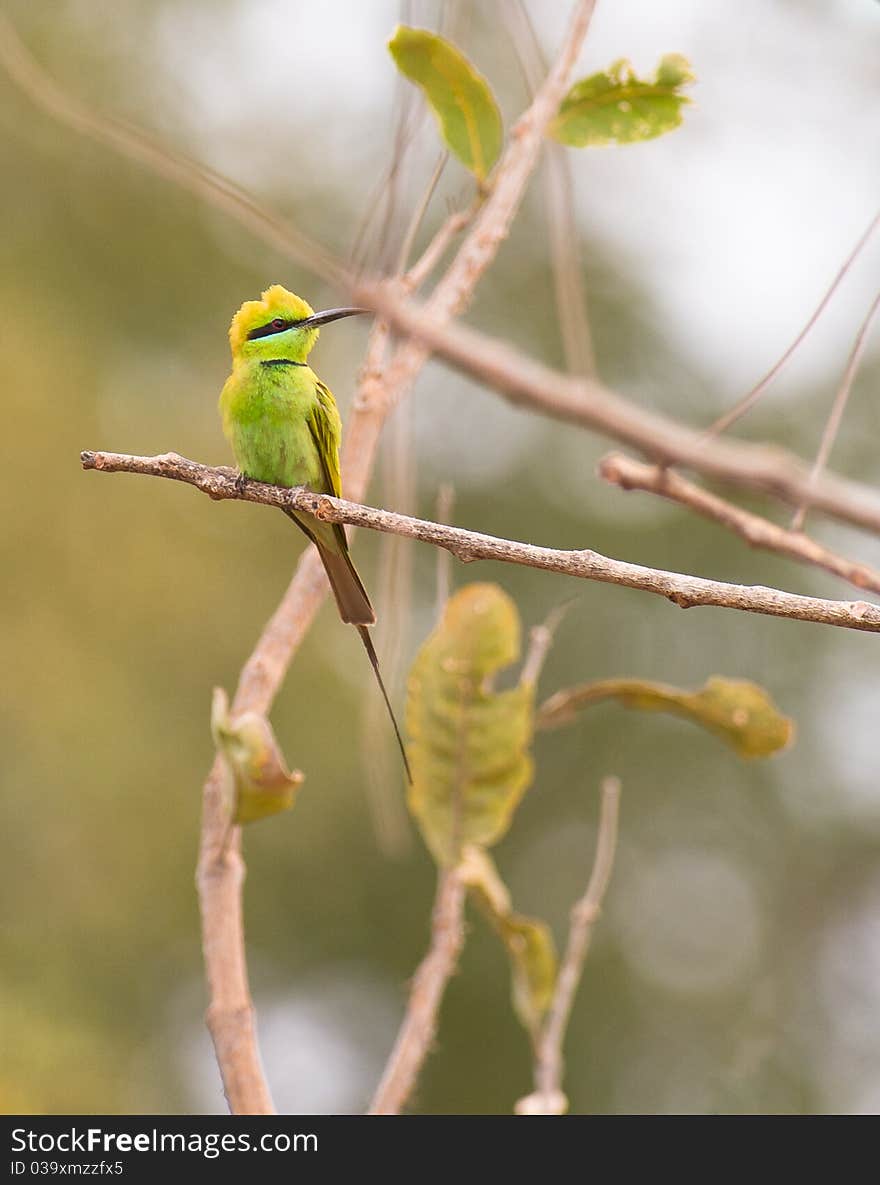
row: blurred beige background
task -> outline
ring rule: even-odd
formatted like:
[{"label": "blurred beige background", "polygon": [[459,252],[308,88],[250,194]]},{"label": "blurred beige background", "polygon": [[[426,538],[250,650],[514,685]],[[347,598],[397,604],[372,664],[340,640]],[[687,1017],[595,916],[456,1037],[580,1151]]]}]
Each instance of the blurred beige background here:
[{"label": "blurred beige background", "polygon": [[[228,367],[227,323],[240,302],[279,280],[320,307],[341,297],[184,193],[49,121],[0,75],[0,329],[4,366],[0,727],[3,812],[0,1107],[6,1111],[223,1111],[223,1100],[207,1037],[193,880],[201,782],[211,760],[210,688],[229,687],[289,576],[302,542],[283,517],[246,504],[215,504],[176,484],[81,473],[78,450],[178,451],[209,463],[228,462],[215,404]],[[488,564],[455,570],[455,580],[495,579],[516,598],[527,626],[570,595],[577,598],[546,668],[541,689],[622,673],[696,686],[713,672],[759,680],[799,725],[797,747],[770,763],[748,765],[682,721],[599,708],[574,729],[538,738],[536,783],[497,855],[520,909],[549,917],[559,936],[591,861],[599,777],[613,771],[625,784],[620,858],[570,1031],[567,1082],[573,1111],[880,1111],[880,761],[877,750],[879,640],[873,636],[705,609],[685,613],[648,596]],[[875,209],[880,191],[876,114],[880,97],[880,6],[875,0],[601,1],[577,74],[627,55],[644,72],[669,50],[688,54],[700,78],[682,130],[648,145],[572,153],[592,327],[602,376],[635,399],[696,424],[707,423],[757,379],[794,336]],[[44,7],[13,0],[5,7],[33,53],[69,91],[219,168],[345,256],[389,155],[395,78],[384,44],[399,15],[392,1],[61,0]],[[396,1030],[406,982],[425,946],[434,872],[418,840],[391,859],[374,839],[363,769],[364,712],[374,693],[355,637],[325,608],[295,663],[272,718],[287,755],[309,778],[294,812],[246,832],[248,943],[265,1061],[279,1107],[291,1111],[362,1111]],[[834,579],[759,553],[675,508],[601,485],[593,471],[607,444],[563,425],[535,421],[434,363],[421,378],[410,407],[419,512],[430,515],[440,482],[455,484],[457,522],[478,529],[731,580],[846,597]],[[414,1106],[421,1111],[506,1111],[529,1087],[528,1045],[510,1010],[504,954],[476,916]],[[791,368],[740,432],[812,453],[853,335],[877,284],[880,241],[865,254]],[[541,186],[536,185],[469,318],[559,364]],[[880,340],[867,353],[832,463],[863,482],[880,483]],[[463,14],[462,43],[498,89],[508,127],[527,99],[497,5],[484,2]],[[346,411],[367,328],[351,322],[325,331],[314,362]],[[401,637],[407,662],[432,622],[435,555],[413,544],[414,606]],[[570,5],[559,0],[529,6],[548,53],[557,45]],[[879,542],[817,521],[817,536],[878,565]],[[379,589],[380,540],[361,534],[354,551],[370,588]],[[408,184],[417,195],[438,149],[427,120]],[[436,25],[436,5],[413,3],[411,22]],[[464,193],[464,176],[450,165],[443,193]],[[377,477],[371,499],[390,500]]]}]

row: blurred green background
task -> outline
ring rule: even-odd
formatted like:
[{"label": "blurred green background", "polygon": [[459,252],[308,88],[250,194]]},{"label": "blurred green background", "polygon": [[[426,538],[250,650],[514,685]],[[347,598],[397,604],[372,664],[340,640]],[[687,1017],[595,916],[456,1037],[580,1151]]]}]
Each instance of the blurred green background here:
[{"label": "blurred green background", "polygon": [[[174,483],[81,473],[80,448],[151,453],[171,449],[210,463],[228,463],[215,403],[228,369],[227,323],[240,302],[279,280],[321,307],[342,297],[192,198],[40,113],[0,75],[0,326],[4,371],[0,762],[3,811],[0,1108],[36,1112],[224,1111],[206,1032],[194,876],[202,780],[213,757],[208,722],[212,686],[229,688],[289,577],[302,542],[282,516],[248,504],[216,504]],[[615,772],[624,782],[620,855],[570,1031],[567,1086],[575,1112],[880,1111],[880,806],[877,637],[702,608],[686,613],[644,594],[483,564],[455,570],[454,580],[495,579],[515,597],[527,626],[574,595],[540,689],[623,673],[697,686],[712,672],[758,680],[799,724],[796,747],[768,763],[748,764],[685,722],[601,707],[576,728],[538,738],[536,783],[496,856],[521,910],[548,917],[560,937],[590,868],[600,776]],[[688,54],[700,78],[683,130],[648,145],[572,153],[592,331],[602,376],[634,399],[703,425],[756,380],[795,335],[871,214],[879,187],[875,120],[880,88],[880,6],[872,0],[747,0],[739,5],[600,1],[578,74],[627,55],[646,71],[668,50]],[[267,1070],[279,1107],[289,1111],[362,1111],[396,1032],[407,980],[425,949],[434,870],[417,837],[388,854],[375,838],[364,769],[390,741],[356,637],[325,607],[293,666],[272,717],[288,759],[308,776],[295,811],[246,831],[249,960]],[[16,0],[4,6],[33,53],[69,91],[221,169],[344,257],[389,159],[395,78],[384,44],[400,12],[392,1],[64,0],[42,7]],[[425,371],[396,432],[410,435],[418,511],[430,516],[440,482],[454,484],[458,524],[555,546],[588,547],[647,564],[820,595],[850,596],[834,579],[758,552],[674,507],[603,486],[593,472],[608,442],[520,413],[436,363]],[[531,1087],[528,1045],[510,1010],[505,955],[477,916],[413,1107],[425,1112],[506,1111]],[[787,375],[739,431],[811,454],[880,261],[874,244]],[[537,183],[468,317],[559,365],[543,186]],[[527,100],[502,4],[460,5],[461,41],[500,93],[508,126]],[[832,463],[856,479],[880,483],[880,356],[876,343],[865,360]],[[325,331],[314,362],[347,411],[367,327],[349,322]],[[406,544],[413,567],[412,609],[399,624],[404,668],[433,621],[435,554]],[[368,586],[380,592],[388,544],[361,533],[354,548]],[[817,537],[877,565],[879,543],[817,521]],[[414,202],[438,150],[427,120],[405,185]],[[546,52],[556,47],[570,4],[531,6]],[[396,486],[390,449],[370,499],[388,503]],[[436,27],[437,5],[412,3],[409,19]],[[383,750],[394,795],[403,795],[393,749]],[[451,164],[443,192],[460,195],[467,183]]]}]

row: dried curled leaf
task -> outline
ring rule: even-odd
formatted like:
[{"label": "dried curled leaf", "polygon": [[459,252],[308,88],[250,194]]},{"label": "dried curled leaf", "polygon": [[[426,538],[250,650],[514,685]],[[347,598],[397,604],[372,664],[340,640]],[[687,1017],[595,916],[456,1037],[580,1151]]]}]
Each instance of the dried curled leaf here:
[{"label": "dried curled leaf", "polygon": [[557,956],[552,933],[545,922],[513,912],[508,890],[489,855],[483,849],[471,846],[465,849],[460,867],[461,875],[472,896],[487,915],[507,949],[511,966],[512,1000],[514,1009],[523,1026],[532,1034],[537,1034],[541,1021],[552,1001],[557,971]]},{"label": "dried curled leaf", "polygon": [[780,712],[764,689],[749,681],[712,676],[699,691],[687,692],[667,685],[634,679],[615,679],[588,683],[556,693],[541,705],[537,717],[537,727],[544,729],[556,728],[572,722],[580,711],[593,704],[614,698],[626,707],[649,711],[666,711],[689,719],[726,741],[743,757],[767,757],[787,747],[794,737],[794,722]]},{"label": "dried curled leaf", "polygon": [[215,744],[227,761],[233,776],[235,800],[232,806],[233,823],[242,824],[279,813],[292,807],[297,789],[304,779],[300,771],[289,771],[271,727],[265,717],[256,713],[246,713],[230,719],[227,695],[221,688],[215,688],[212,705],[211,724]]},{"label": "dried curled leaf", "polygon": [[456,47],[443,38],[426,30],[399,25],[387,45],[398,68],[405,76],[421,88],[437,120],[442,138],[448,147],[480,182],[484,182],[500,154],[502,139],[502,123],[500,111],[488,82]]},{"label": "dried curled leaf", "polygon": [[690,65],[681,54],[669,54],[662,58],[653,79],[639,79],[628,61],[624,59],[615,62],[606,70],[576,82],[563,100],[558,113],[548,132],[561,143],[574,147],[632,143],[655,138],[679,126],[683,117],[683,107],[691,101],[680,91],[695,80]]},{"label": "dried curled leaf", "polygon": [[533,734],[533,688],[522,685],[499,693],[492,690],[492,676],[519,658],[521,629],[518,613],[511,599],[497,585],[477,583],[461,589],[447,603],[441,621],[422,646],[409,674],[406,715],[413,780],[408,795],[408,804],[436,861],[444,866],[457,863],[464,844],[493,845],[507,830],[513,813],[534,774],[528,750]]}]

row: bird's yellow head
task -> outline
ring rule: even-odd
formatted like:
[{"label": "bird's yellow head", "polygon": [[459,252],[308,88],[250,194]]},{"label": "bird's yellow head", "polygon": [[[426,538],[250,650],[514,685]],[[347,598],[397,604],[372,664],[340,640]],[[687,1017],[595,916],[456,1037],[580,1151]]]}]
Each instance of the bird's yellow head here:
[{"label": "bird's yellow head", "polygon": [[318,337],[320,325],[342,318],[368,312],[364,309],[351,307],[331,309],[316,313],[308,303],[277,283],[264,291],[260,300],[246,301],[232,319],[229,331],[230,343],[234,359],[251,358],[258,360],[284,359],[304,364]]}]

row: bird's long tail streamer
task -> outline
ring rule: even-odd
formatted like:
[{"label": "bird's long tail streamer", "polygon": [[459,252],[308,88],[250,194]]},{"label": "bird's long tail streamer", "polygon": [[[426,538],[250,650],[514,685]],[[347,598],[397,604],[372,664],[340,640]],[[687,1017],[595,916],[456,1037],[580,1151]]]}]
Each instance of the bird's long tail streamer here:
[{"label": "bird's long tail streamer", "polygon": [[413,782],[412,773],[401,732],[380,671],[377,655],[367,626],[363,625],[355,625],[358,631],[372,666],[392,723],[404,765],[408,782],[411,786]]}]

